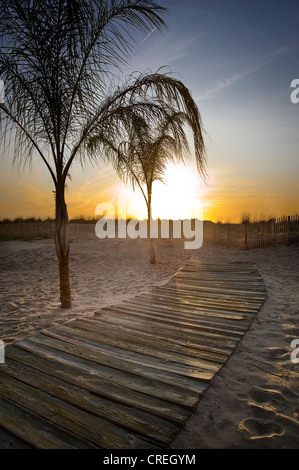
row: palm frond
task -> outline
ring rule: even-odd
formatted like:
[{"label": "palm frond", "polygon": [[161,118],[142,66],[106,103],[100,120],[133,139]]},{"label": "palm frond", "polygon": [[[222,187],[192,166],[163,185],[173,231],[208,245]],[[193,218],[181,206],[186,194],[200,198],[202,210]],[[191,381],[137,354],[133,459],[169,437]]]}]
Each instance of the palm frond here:
[{"label": "palm frond", "polygon": [[118,70],[127,60],[135,46],[132,30],[138,30],[147,33],[154,27],[160,30],[166,26],[160,15],[166,10],[153,1],[141,0],[6,0],[0,3],[0,75],[5,84],[6,106],[1,110],[2,134],[10,135],[15,142],[15,162],[20,161],[29,156],[28,150],[33,140],[42,149],[44,158],[56,173],[62,174],[71,156],[80,153],[82,128],[87,128],[92,116],[98,116],[98,110],[105,101],[114,70]]},{"label": "palm frond", "polygon": [[189,91],[180,81],[163,74],[152,74],[131,77],[131,81],[115,92],[115,94],[107,99],[105,104],[99,111],[98,117],[91,123],[87,131],[90,135],[88,141],[87,149],[94,158],[101,157],[113,163],[116,170],[121,179],[135,190],[138,186],[141,189],[147,203],[150,203],[153,182],[157,180],[163,181],[166,168],[170,161],[185,161],[190,152],[188,139],[186,133],[186,127],[192,128],[193,136],[193,141],[198,168],[204,179],[205,175],[205,148],[201,118],[197,107]]}]

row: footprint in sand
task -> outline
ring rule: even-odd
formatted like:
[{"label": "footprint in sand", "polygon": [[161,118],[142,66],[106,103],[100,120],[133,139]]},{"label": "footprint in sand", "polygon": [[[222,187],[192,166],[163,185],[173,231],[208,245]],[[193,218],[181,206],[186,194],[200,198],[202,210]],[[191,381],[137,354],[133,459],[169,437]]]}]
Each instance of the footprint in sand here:
[{"label": "footprint in sand", "polygon": [[248,404],[251,408],[254,417],[246,419],[240,423],[240,429],[249,433],[251,440],[266,438],[271,438],[275,436],[283,436],[285,433],[284,429],[278,424],[273,422],[277,416],[277,408],[282,409],[286,404],[287,400],[279,390],[255,388],[249,392],[249,396],[251,399]]},{"label": "footprint in sand", "polygon": [[282,348],[278,347],[269,347],[268,350],[268,356],[275,359],[281,359],[289,355],[289,352]]},{"label": "footprint in sand", "polygon": [[255,388],[257,389],[252,389],[249,393],[249,395],[252,399],[255,402],[259,404],[266,404],[274,406],[285,406],[286,404],[286,400],[284,396],[283,396],[281,392],[274,390],[267,390],[261,389]]},{"label": "footprint in sand", "polygon": [[283,436],[285,432],[280,426],[274,423],[264,421],[259,419],[259,420],[249,418],[241,423],[240,428],[246,430],[250,435],[250,439],[252,440],[266,438],[272,438],[276,436]]},{"label": "footprint in sand", "polygon": [[259,405],[254,402],[249,402],[248,404],[251,409],[251,412],[252,416],[258,420],[262,419],[264,420],[271,421],[271,422],[275,420],[275,411],[273,411],[270,407],[269,409],[269,405]]}]

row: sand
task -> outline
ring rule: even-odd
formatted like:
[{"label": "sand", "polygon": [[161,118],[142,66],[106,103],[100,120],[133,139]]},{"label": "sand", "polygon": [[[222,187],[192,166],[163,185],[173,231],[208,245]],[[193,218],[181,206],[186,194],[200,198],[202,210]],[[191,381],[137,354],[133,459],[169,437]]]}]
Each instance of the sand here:
[{"label": "sand", "polygon": [[[172,449],[214,449],[299,448],[299,363],[291,362],[291,341],[299,337],[299,246],[275,247],[245,251],[227,247],[206,245],[197,251],[184,250],[181,242],[177,240],[172,248],[165,242],[159,243],[156,249],[158,263],[150,266],[148,249],[145,240],[105,240],[91,239],[72,241],[70,258],[73,305],[70,310],[62,310],[59,306],[59,292],[56,257],[53,240],[0,242],[0,309],[0,338],[8,344],[31,335],[46,327],[66,322],[76,317],[91,316],[95,310],[133,296],[154,286],[164,284],[192,257],[208,262],[247,262],[255,264],[263,277],[267,289],[268,297],[258,315],[234,352],[199,402],[191,417],[172,445]],[[17,440],[0,430],[0,449],[16,448],[21,445]]]},{"label": "sand", "polygon": [[184,429],[173,443],[172,448],[221,449],[299,449],[299,363],[291,363],[292,340],[299,337],[299,247],[286,247],[259,249],[246,252],[236,252],[219,248],[206,250],[207,260],[247,261],[256,265],[264,280],[268,296],[265,303],[236,349],[204,395]]},{"label": "sand", "polygon": [[114,240],[110,239],[100,240],[95,237],[88,240],[76,240],[71,243],[70,256],[70,271],[72,295],[72,309],[60,309],[58,267],[53,240],[38,240],[31,242],[22,242],[16,241],[0,243],[0,297],[1,301],[0,312],[0,338],[8,344],[18,339],[30,336],[35,332],[49,325],[63,323],[79,316],[88,316],[100,308],[133,296],[142,291],[166,282],[190,258],[190,252],[182,249],[181,242],[172,248],[165,242],[156,247],[158,263],[154,266],[149,263],[149,253],[146,240]]}]

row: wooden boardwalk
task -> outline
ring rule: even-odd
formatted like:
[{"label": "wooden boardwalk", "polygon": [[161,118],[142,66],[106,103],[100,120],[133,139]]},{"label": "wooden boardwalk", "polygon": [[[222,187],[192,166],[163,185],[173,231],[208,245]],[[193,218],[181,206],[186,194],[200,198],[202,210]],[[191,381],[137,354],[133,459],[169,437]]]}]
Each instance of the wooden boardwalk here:
[{"label": "wooden boardwalk", "polygon": [[262,279],[255,267],[247,264],[214,264],[204,265],[190,260],[167,284],[95,313],[93,317],[75,320],[62,326],[49,328],[34,336],[6,347],[5,364],[0,364],[0,427],[19,438],[31,448],[83,448],[128,449],[133,448],[152,449],[167,448],[184,425],[201,396],[234,350],[266,298],[266,290]]}]

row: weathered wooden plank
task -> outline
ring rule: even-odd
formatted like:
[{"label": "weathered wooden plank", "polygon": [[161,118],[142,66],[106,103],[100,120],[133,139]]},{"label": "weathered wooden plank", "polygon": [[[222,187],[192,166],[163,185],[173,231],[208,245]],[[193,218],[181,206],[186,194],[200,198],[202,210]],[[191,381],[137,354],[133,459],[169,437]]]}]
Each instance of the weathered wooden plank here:
[{"label": "weathered wooden plank", "polygon": [[[191,286],[187,284],[182,285],[170,285],[164,288],[160,288],[154,289],[150,292],[140,294],[140,296],[148,295],[151,296],[153,295],[158,296],[171,297],[183,300],[192,300],[199,303],[202,299],[207,300],[218,301],[219,299],[223,299],[227,305],[231,304],[236,305],[244,303],[247,305],[255,307],[260,304],[265,297],[263,293],[259,298],[250,297],[250,294],[245,294],[237,296],[230,295],[230,296],[222,294],[220,289],[214,294],[212,290],[206,289],[200,289],[194,286]],[[139,296],[135,297],[139,299]]]},{"label": "weathered wooden plank", "polygon": [[[254,266],[250,263],[246,261],[240,262],[215,262],[203,263],[201,259],[197,258],[190,258],[185,266],[189,266],[196,265],[203,268],[204,269],[210,268],[211,269],[220,269],[218,270],[230,268],[232,269],[237,268],[254,269]],[[180,268],[184,270],[184,267]]]},{"label": "weathered wooden plank", "polygon": [[139,319],[140,318],[143,320],[153,322],[157,325],[162,325],[166,327],[182,328],[184,331],[191,330],[195,333],[204,333],[211,334],[215,333],[217,336],[233,338],[235,337],[240,338],[244,335],[245,331],[243,330],[230,328],[219,325],[219,327],[203,321],[189,321],[185,319],[175,318],[166,316],[154,311],[143,311],[142,307],[138,308],[132,308],[126,305],[121,307],[111,306],[106,309],[107,311],[118,312],[121,314],[121,319],[123,314],[127,315],[129,314]]},{"label": "weathered wooden plank", "polygon": [[247,329],[246,325],[238,324],[224,323],[220,321],[216,322],[206,317],[195,316],[179,315],[174,309],[171,313],[161,312],[159,304],[153,304],[152,308],[147,308],[147,304],[138,305],[138,303],[127,302],[122,305],[113,305],[108,307],[107,310],[113,309],[114,310],[120,310],[130,312],[136,315],[162,322],[162,323],[186,326],[191,328],[198,329],[202,331],[218,331],[225,335],[226,334],[234,336],[242,336]]},{"label": "weathered wooden plank", "polygon": [[10,359],[0,371],[0,381],[3,373],[17,380],[40,390],[96,416],[103,418],[109,421],[122,428],[161,445],[167,445],[180,430],[179,426],[172,423],[167,420],[131,407],[124,406],[106,399],[101,398],[81,387],[75,386],[42,371],[37,371],[31,367],[25,366]]},{"label": "weathered wooden plank", "polygon": [[198,271],[191,272],[187,272],[179,271],[172,279],[191,279],[196,281],[200,280],[212,282],[218,281],[232,282],[240,283],[240,284],[249,282],[252,283],[261,283],[262,279],[260,275],[252,274],[242,274],[239,272],[233,273],[227,272],[219,273],[215,273],[207,271],[206,272],[199,269]]},{"label": "weathered wooden plank", "polygon": [[136,300],[133,299],[122,303],[128,308],[146,313],[156,314],[177,320],[182,320],[190,323],[195,322],[195,324],[205,324],[213,326],[235,329],[242,331],[246,331],[250,322],[249,322],[248,318],[240,316],[240,317],[234,319],[228,318],[223,318],[223,316],[209,315],[208,313],[198,310],[182,308],[175,306],[172,307],[168,306],[163,302],[155,302],[154,304],[145,300],[141,304]]},{"label": "weathered wooden plank", "polygon": [[122,348],[118,345],[107,344],[100,342],[99,337],[97,341],[85,338],[81,338],[75,335],[66,335],[58,329],[52,328],[53,329],[43,331],[43,335],[65,342],[73,346],[84,347],[86,350],[102,354],[111,358],[113,358],[113,366],[118,366],[118,360],[132,362],[143,366],[173,373],[178,375],[182,375],[188,377],[192,377],[207,381],[213,377],[214,373],[212,369],[210,368],[200,366],[200,361],[191,366],[185,363],[178,363],[173,360],[162,358],[156,356],[148,355],[145,351],[141,352],[133,351],[132,347],[128,348]]},{"label": "weathered wooden plank", "polygon": [[210,263],[206,264],[197,259],[191,258],[188,263],[178,270],[178,272],[186,270],[193,270],[191,269],[197,270],[213,272],[229,272],[227,271],[235,272],[233,271],[242,272],[251,272],[255,273],[256,269],[253,265],[246,263]]},{"label": "weathered wooden plank", "polygon": [[250,312],[257,312],[260,308],[263,302],[259,301],[252,301],[244,300],[240,301],[238,300],[226,302],[221,303],[221,297],[216,297],[213,299],[206,296],[180,295],[179,292],[172,291],[163,291],[159,291],[152,293],[158,298],[159,296],[162,301],[162,297],[167,304],[170,298],[172,302],[174,301],[182,305],[190,303],[192,305],[200,305],[202,301],[207,302],[212,302],[217,305],[221,306],[223,305],[226,309],[231,306],[233,306],[233,310],[237,307],[245,307]]},{"label": "weathered wooden plank", "polygon": [[215,266],[211,264],[194,263],[194,260],[189,260],[188,264],[178,270],[175,276],[182,272],[186,271],[202,273],[208,272],[206,273],[211,274],[217,275],[226,274],[232,274],[236,273],[250,275],[250,274],[255,275],[259,274],[254,266],[248,267],[239,265],[234,267],[232,264],[226,264]]},{"label": "weathered wooden plank", "polygon": [[245,282],[251,282],[256,283],[261,281],[261,277],[253,273],[248,275],[247,273],[243,274],[239,272],[232,273],[232,272],[215,273],[198,270],[193,272],[179,271],[174,277],[175,279],[182,278],[197,280],[203,280],[212,281],[223,280],[229,282],[236,282],[240,283]]},{"label": "weathered wooden plank", "polygon": [[[183,294],[190,296],[195,299],[200,299],[200,293],[213,295],[213,290],[208,288],[206,289],[198,289],[192,288],[187,285],[183,287],[174,287],[168,286],[164,289],[159,289],[152,291],[156,293],[166,293],[170,294],[175,297],[180,296],[178,295]],[[242,299],[247,295],[247,299],[246,301],[256,307],[258,307],[265,299],[265,294],[260,294],[257,296],[244,293],[244,294],[236,296],[232,294],[228,294],[224,292],[222,293],[220,289],[218,289],[217,292],[215,290],[215,298],[221,298],[221,296],[225,297],[227,294],[227,297],[233,298],[237,300]]]},{"label": "weathered wooden plank", "polygon": [[232,272],[230,273],[251,274],[256,274],[257,272],[255,267],[237,266],[235,267],[231,265],[222,265],[217,267],[210,264],[208,266],[200,263],[194,263],[191,259],[187,265],[178,270],[177,274],[181,272],[200,272],[204,273],[205,272],[218,274],[216,273],[227,273]]},{"label": "weathered wooden plank", "polygon": [[217,273],[215,274],[199,270],[192,272],[185,272],[179,271],[171,280],[183,280],[194,281],[197,283],[200,281],[212,283],[213,282],[218,282],[222,283],[225,282],[232,285],[237,284],[243,285],[244,288],[248,283],[253,284],[262,285],[263,283],[262,276],[258,275],[245,274],[243,275],[239,273]]},{"label": "weathered wooden plank", "polygon": [[217,309],[212,309],[209,307],[202,307],[195,305],[183,305],[178,302],[173,301],[172,304],[161,301],[156,301],[154,304],[148,300],[146,296],[141,299],[137,299],[133,298],[130,302],[131,305],[135,305],[140,306],[140,302],[146,308],[153,308],[153,304],[157,308],[163,312],[176,312],[191,315],[197,317],[198,315],[202,315],[206,317],[211,317],[217,319],[221,321],[233,321],[239,322],[240,320],[245,323],[246,321],[249,325],[251,321],[255,314],[246,314],[233,312],[233,311]]},{"label": "weathered wooden plank", "polygon": [[[203,304],[206,305],[211,305],[215,308],[230,309],[236,311],[243,311],[247,313],[255,314],[261,307],[261,302],[250,302],[242,300],[242,301],[237,300],[235,301],[225,301],[224,299],[222,303],[220,296],[213,298],[209,296],[198,296],[197,298],[193,296],[187,296],[166,292],[156,292],[152,294],[154,295],[156,300],[164,301],[165,303],[169,303],[170,305],[174,302],[178,303],[181,305],[190,305],[199,306]],[[149,301],[150,299],[153,297],[149,297]]]},{"label": "weathered wooden plank", "polygon": [[226,286],[228,286],[230,290],[247,290],[253,293],[260,293],[266,295],[266,289],[260,284],[262,283],[252,285],[250,282],[244,283],[235,283],[224,281],[216,281],[212,282],[207,280],[193,281],[186,279],[182,279],[174,278],[167,284],[170,286],[187,286],[191,287],[196,288],[200,285],[202,287],[212,287],[212,285],[219,289],[225,289]]},{"label": "weathered wooden plank", "polygon": [[207,335],[195,336],[183,334],[178,331],[165,328],[158,328],[151,325],[146,325],[142,322],[130,319],[121,318],[117,315],[113,317],[112,312],[106,312],[103,308],[103,310],[95,313],[95,318],[100,318],[103,324],[105,322],[107,326],[112,326],[116,325],[128,328],[135,332],[143,332],[147,330],[148,334],[159,339],[172,342],[203,351],[209,351],[212,353],[217,353],[229,356],[233,349],[233,345],[228,346],[224,345],[220,342],[213,342],[209,337],[207,340]]},{"label": "weathered wooden plank", "polygon": [[234,280],[222,279],[208,279],[204,277],[196,279],[191,278],[182,276],[183,277],[175,277],[170,280],[167,284],[167,286],[188,286],[196,288],[198,287],[205,288],[209,288],[213,286],[220,290],[225,289],[226,286],[229,289],[230,293],[238,292],[238,291],[242,294],[248,291],[248,295],[258,293],[256,294],[261,294],[265,292],[265,288],[262,282],[256,281],[254,282],[247,279],[247,281]]},{"label": "weathered wooden plank", "polygon": [[135,343],[144,345],[148,345],[151,347],[160,349],[164,348],[165,351],[173,351],[178,353],[184,358],[185,356],[189,357],[202,358],[213,363],[220,364],[224,364],[227,359],[227,354],[213,353],[210,351],[203,351],[197,348],[193,348],[189,345],[176,339],[167,338],[167,339],[149,334],[149,333],[139,330],[135,330],[127,326],[112,324],[107,325],[105,322],[101,321],[100,317],[95,317],[95,319],[88,319],[74,320],[71,324],[73,328],[77,328],[81,330],[93,331],[101,337],[106,338],[104,337],[120,338],[129,343],[127,344]]},{"label": "weathered wooden plank", "polygon": [[168,303],[169,306],[175,305],[186,306],[193,306],[196,308],[214,309],[226,311],[231,312],[239,313],[248,315],[252,317],[256,314],[257,310],[258,309],[239,305],[237,303],[233,304],[228,304],[219,300],[212,301],[207,299],[203,299],[196,301],[189,299],[176,298],[171,296],[167,297],[162,295],[156,294],[145,294],[142,296],[140,296],[140,300],[144,299],[145,300],[153,302],[161,302]]},{"label": "weathered wooden plank", "polygon": [[156,288],[151,292],[164,293],[170,293],[174,295],[186,295],[191,296],[196,299],[201,297],[204,294],[212,295],[214,297],[220,297],[226,299],[226,298],[231,300],[246,299],[247,302],[258,303],[264,300],[264,294],[247,291],[233,290],[217,288],[209,287],[208,286],[204,287],[199,286],[195,288],[190,287],[187,285],[180,287],[172,287],[167,284],[165,286]]},{"label": "weathered wooden plank", "polygon": [[124,322],[133,324],[137,322],[139,327],[147,328],[152,334],[157,334],[162,331],[165,336],[170,334],[182,339],[201,342],[208,345],[221,345],[229,348],[234,349],[239,338],[232,335],[230,336],[226,334],[225,335],[220,332],[200,331],[199,329],[184,327],[183,326],[179,327],[168,324],[167,325],[144,317],[139,317],[135,314],[131,314],[125,310],[118,309],[118,310],[111,307],[108,307],[98,312],[95,312],[95,316],[100,315],[108,321],[114,320],[114,322],[124,323]]},{"label": "weathered wooden plank", "polygon": [[223,281],[229,283],[247,284],[247,283],[256,285],[260,285],[261,280],[260,276],[250,275],[243,275],[239,273],[233,274],[229,273],[225,273],[221,275],[213,275],[204,273],[200,272],[191,272],[193,273],[185,272],[180,272],[175,275],[174,279],[185,279],[197,281],[210,281],[208,282]]},{"label": "weathered wooden plank", "polygon": [[[154,358],[148,357],[127,351],[110,346],[99,345],[93,347],[86,342],[74,340],[73,342],[68,338],[59,339],[55,338],[51,331],[45,331],[44,334],[40,334],[30,338],[30,341],[40,345],[45,345],[59,351],[67,352],[72,355],[82,357],[97,363],[105,365],[112,368],[128,372],[137,375],[166,383],[172,383],[177,386],[191,388],[191,390],[196,390],[198,385],[197,380],[209,383],[213,377],[213,373],[204,369],[183,367],[176,364],[168,364],[167,361],[154,361]],[[170,371],[176,369],[175,373]],[[167,364],[170,368],[167,370]]]},{"label": "weathered wooden plank", "polygon": [[[165,384],[170,383],[175,386],[181,388],[194,392],[202,390],[203,384],[209,382],[209,375],[207,372],[205,375],[206,380],[198,380],[161,371],[148,367],[143,367],[136,364],[125,361],[121,361],[102,354],[90,351],[86,351],[81,347],[73,346],[67,343],[49,338],[45,338],[39,335],[26,340],[22,340],[19,346],[24,347],[29,351],[44,351],[46,354],[52,350],[52,354],[58,355],[58,351],[68,353],[72,358],[76,358],[76,361],[81,358],[96,364],[96,369],[101,373],[103,365],[107,366],[107,373],[111,370],[118,371],[118,374],[111,374],[111,381],[121,372],[126,372],[132,376],[142,377],[157,382],[161,382]],[[132,383],[136,378],[131,377]]]},{"label": "weathered wooden plank", "polygon": [[248,280],[243,282],[224,279],[223,280],[219,279],[211,280],[203,278],[204,279],[195,279],[188,277],[177,277],[179,278],[174,278],[170,281],[170,285],[188,285],[196,287],[199,286],[205,287],[209,287],[213,284],[219,289],[223,288],[227,286],[232,290],[243,290],[245,289],[249,291],[254,292],[263,293],[263,287],[261,283],[257,281],[255,282]]},{"label": "weathered wooden plank", "polygon": [[203,263],[200,259],[190,258],[187,264],[180,268],[178,272],[182,270],[196,268],[197,270],[213,272],[244,271],[256,272],[255,266],[249,263],[245,262],[240,262],[235,263],[231,262],[225,263],[226,262],[220,263],[215,263],[211,262],[207,263]]},{"label": "weathered wooden plank", "polygon": [[162,384],[101,366],[100,368],[88,361],[62,353],[57,354],[49,348],[41,348],[23,343],[21,347],[18,343],[18,347],[11,346],[6,350],[6,356],[14,360],[30,366],[38,370],[45,370],[49,373],[68,382],[82,387],[96,394],[129,406],[164,417],[175,423],[181,424],[185,420],[201,392],[206,389],[207,385],[203,385],[202,391],[198,393],[180,389],[170,384],[166,387]]},{"label": "weathered wooden plank", "polygon": [[139,448],[158,448],[157,444],[142,438],[136,434],[131,433],[112,423],[90,413],[85,412],[78,407],[73,406],[62,400],[13,378],[5,374],[1,374],[0,387],[0,395],[7,399],[15,401],[26,410],[30,411],[40,416],[59,428],[61,428],[82,438],[88,443],[93,443],[94,445],[110,449]]},{"label": "weathered wooden plank", "polygon": [[184,279],[201,280],[205,280],[211,282],[219,281],[232,282],[244,283],[247,281],[256,283],[261,281],[261,277],[257,274],[252,273],[230,272],[215,272],[217,273],[207,271],[197,270],[192,271],[180,271],[171,279]]},{"label": "weathered wooden plank", "polygon": [[0,424],[3,429],[25,442],[31,447],[41,449],[94,449],[98,447],[86,442],[75,434],[69,433],[53,425],[46,420],[35,414],[30,413],[21,406],[17,402],[13,402],[0,396]]},{"label": "weathered wooden plank", "polygon": [[193,305],[199,305],[206,306],[217,307],[221,306],[222,309],[230,309],[239,312],[255,314],[257,309],[256,306],[248,305],[244,302],[229,302],[224,300],[208,297],[202,297],[196,300],[190,297],[184,296],[175,297],[171,295],[167,295],[154,292],[146,295],[148,301],[154,302],[158,300],[171,304],[175,302],[179,302],[180,304]]},{"label": "weathered wooden plank", "polygon": [[138,343],[131,341],[123,341],[120,337],[110,336],[106,336],[92,329],[88,331],[78,328],[73,328],[71,323],[65,326],[59,326],[59,329],[53,328],[50,330],[61,337],[65,336],[72,339],[76,338],[82,340],[90,342],[91,345],[96,345],[101,344],[114,346],[123,349],[121,350],[126,350],[162,359],[166,361],[179,364],[183,366],[187,366],[198,367],[216,372],[220,369],[221,365],[195,357],[190,357],[180,354],[172,353],[162,348],[149,346],[142,343]]}]

